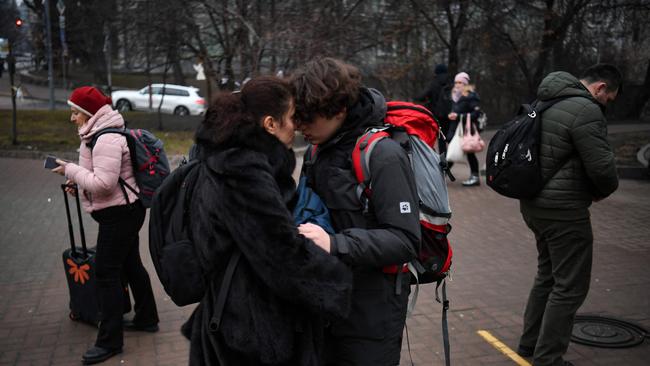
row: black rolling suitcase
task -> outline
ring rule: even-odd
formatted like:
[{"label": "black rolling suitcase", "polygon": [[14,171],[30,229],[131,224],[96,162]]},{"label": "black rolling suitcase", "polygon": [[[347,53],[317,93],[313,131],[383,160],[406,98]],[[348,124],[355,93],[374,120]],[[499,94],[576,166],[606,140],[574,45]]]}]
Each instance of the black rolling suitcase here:
[{"label": "black rolling suitcase", "polygon": [[[75,240],[69,206],[68,195],[65,191],[66,185],[62,183],[61,188],[63,192],[71,247],[65,250],[62,255],[65,272],[70,294],[70,311],[69,315],[70,319],[77,321],[81,321],[95,325],[99,323],[99,313],[96,293],[95,288],[96,284],[95,269],[95,248],[87,248],[81,212],[81,208],[78,195],[75,195],[80,232],[81,248],[76,247]],[[130,296],[126,279],[122,275],[122,281],[125,293],[124,296],[124,313],[128,313],[131,309]]]}]

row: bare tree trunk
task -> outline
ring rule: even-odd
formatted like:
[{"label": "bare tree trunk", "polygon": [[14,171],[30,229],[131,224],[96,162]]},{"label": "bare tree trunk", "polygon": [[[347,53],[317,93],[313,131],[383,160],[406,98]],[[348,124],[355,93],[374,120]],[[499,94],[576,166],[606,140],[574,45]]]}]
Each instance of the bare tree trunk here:
[{"label": "bare tree trunk", "polygon": [[572,0],[567,2],[565,13],[558,15],[555,5],[555,0],[545,0],[546,6],[544,14],[544,30],[542,33],[541,47],[539,55],[537,58],[537,64],[533,78],[532,89],[529,84],[529,95],[533,97],[536,93],[536,88],[543,78],[546,71],[549,58],[555,45],[561,42],[565,37],[569,26],[581,13],[591,0]]},{"label": "bare tree trunk", "polygon": [[[271,58],[271,64],[270,68],[272,73],[276,73],[277,66],[277,62],[276,45],[275,37],[274,36],[271,40],[270,47],[272,49]],[[270,15],[271,19],[276,19],[276,13],[275,0],[271,0],[270,5]]]},{"label": "bare tree trunk", "polygon": [[[152,85],[151,68],[151,53],[150,46],[151,48],[149,31],[147,30],[145,34],[145,49],[146,65],[146,69],[147,81],[149,86],[148,90],[149,97],[148,108],[150,111],[153,107],[152,92],[151,83]],[[146,0],[146,14],[147,24],[151,24],[150,7],[150,0]]]},{"label": "bare tree trunk", "polygon": [[467,14],[469,2],[468,0],[459,0],[457,5],[458,11],[458,15],[456,19],[454,17],[454,12],[452,8],[456,8],[456,6],[452,6],[452,1],[447,1],[443,2],[445,6],[444,10],[447,18],[447,24],[449,28],[449,40],[444,34],[438,25],[436,19],[429,14],[428,9],[429,2],[426,6],[421,5],[418,0],[411,0],[411,3],[416,9],[425,19],[429,25],[448,50],[448,66],[449,72],[453,74],[458,71],[459,63],[459,43],[462,37],[463,32],[468,20]]},{"label": "bare tree trunk", "polygon": [[124,65],[125,69],[130,70],[131,67],[130,62],[130,54],[129,49],[130,45],[129,38],[129,30],[128,23],[129,25],[128,17],[129,17],[127,9],[127,0],[122,0],[121,5],[121,14],[120,14],[122,22],[121,26],[122,34],[122,46],[124,61]]},{"label": "bare tree trunk", "polygon": [[162,93],[161,97],[160,102],[157,108],[158,122],[158,130],[161,131],[163,130],[163,126],[161,109],[164,101],[164,99],[167,93],[166,89],[166,85],[167,75],[169,67],[169,62],[168,58],[165,63],[162,82],[163,84],[163,88],[161,88],[161,93]]},{"label": "bare tree trunk", "polygon": [[634,101],[631,105],[631,109],[629,110],[628,117],[636,119],[640,117],[643,111],[643,108],[650,99],[650,58],[648,61],[648,65],[646,69],[646,73],[643,85],[639,94],[635,96]]},{"label": "bare tree trunk", "polygon": [[174,83],[180,85],[185,85],[185,79],[180,62],[180,57],[179,53],[180,45],[174,42],[174,46],[169,48],[168,56],[172,69]]}]

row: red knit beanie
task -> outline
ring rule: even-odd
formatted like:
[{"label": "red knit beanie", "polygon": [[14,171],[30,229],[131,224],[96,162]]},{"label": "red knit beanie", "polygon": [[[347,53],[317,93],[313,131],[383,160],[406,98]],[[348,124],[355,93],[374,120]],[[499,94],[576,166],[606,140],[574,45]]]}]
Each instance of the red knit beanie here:
[{"label": "red knit beanie", "polygon": [[112,101],[110,97],[105,96],[101,91],[93,87],[85,86],[77,88],[73,91],[67,103],[71,106],[92,117],[97,111],[105,105],[111,105]]}]

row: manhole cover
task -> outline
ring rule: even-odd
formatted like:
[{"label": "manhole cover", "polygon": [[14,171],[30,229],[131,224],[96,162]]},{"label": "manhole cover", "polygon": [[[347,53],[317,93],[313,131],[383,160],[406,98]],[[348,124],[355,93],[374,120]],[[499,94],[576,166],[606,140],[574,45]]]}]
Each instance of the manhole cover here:
[{"label": "manhole cover", "polygon": [[648,334],[646,330],[635,324],[616,319],[597,316],[577,315],[574,322],[571,340],[576,343],[597,347],[612,348],[622,348],[635,346],[642,343]]},{"label": "manhole cover", "polygon": [[648,144],[644,146],[637,152],[637,157],[638,161],[646,167],[649,167],[650,155],[650,144]]}]

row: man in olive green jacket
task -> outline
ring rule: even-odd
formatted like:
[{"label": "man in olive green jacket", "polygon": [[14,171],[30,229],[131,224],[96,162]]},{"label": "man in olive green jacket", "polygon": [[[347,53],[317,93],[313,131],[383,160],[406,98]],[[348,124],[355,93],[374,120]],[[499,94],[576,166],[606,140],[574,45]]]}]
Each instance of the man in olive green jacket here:
[{"label": "man in olive green jacket", "polygon": [[538,89],[538,99],[542,101],[565,97],[543,113],[540,157],[543,177],[549,181],[533,200],[520,200],[520,209],[526,223],[535,235],[538,253],[538,271],[529,297],[524,316],[524,328],[518,350],[519,355],[533,358],[534,366],[572,365],[562,358],[568,347],[575,315],[588,293],[591,272],[593,236],[588,209],[592,202],[603,199],[615,191],[618,185],[614,154],[607,140],[607,128],[604,113],[604,106],[615,99],[621,87],[622,75],[613,65],[599,64],[588,68],[579,80],[567,72],[553,72],[542,81]]}]

